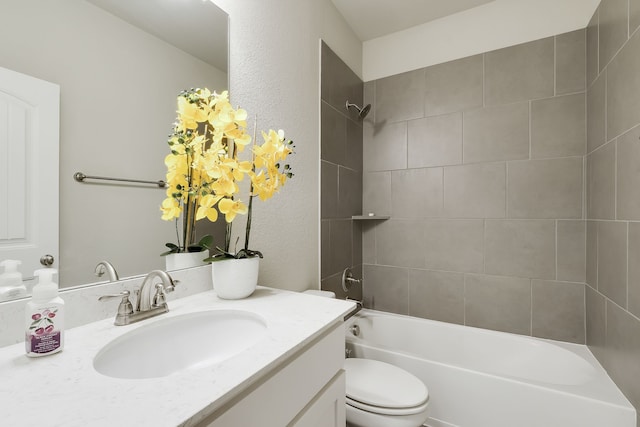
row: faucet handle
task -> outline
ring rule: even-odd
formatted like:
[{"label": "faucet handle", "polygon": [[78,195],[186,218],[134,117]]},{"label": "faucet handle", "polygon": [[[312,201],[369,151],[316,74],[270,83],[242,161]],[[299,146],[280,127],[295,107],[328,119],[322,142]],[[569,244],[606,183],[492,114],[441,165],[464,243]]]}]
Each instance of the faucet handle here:
[{"label": "faucet handle", "polygon": [[130,295],[130,291],[126,290],[123,291],[117,294],[109,294],[103,295],[98,298],[99,301],[101,301],[109,299],[121,297],[122,298],[122,302],[124,302],[128,299]]},{"label": "faucet handle", "polygon": [[[166,296],[164,286],[159,283],[155,285],[156,291],[155,296],[154,294],[153,300],[152,307],[159,307],[166,303]],[[173,286],[171,289],[173,290]]]},{"label": "faucet handle", "polygon": [[358,279],[354,278],[352,271],[350,267],[346,267],[348,268],[345,268],[342,275],[342,279],[341,281],[343,290],[348,293],[348,291],[353,284],[360,284],[362,283],[362,279]]},{"label": "faucet handle", "polygon": [[116,317],[116,324],[118,324],[119,320],[126,318],[133,313],[133,307],[129,299],[130,291],[125,290],[117,294],[111,294],[103,295],[98,298],[99,301],[103,301],[109,299],[121,297],[122,299],[118,307],[118,311]]}]

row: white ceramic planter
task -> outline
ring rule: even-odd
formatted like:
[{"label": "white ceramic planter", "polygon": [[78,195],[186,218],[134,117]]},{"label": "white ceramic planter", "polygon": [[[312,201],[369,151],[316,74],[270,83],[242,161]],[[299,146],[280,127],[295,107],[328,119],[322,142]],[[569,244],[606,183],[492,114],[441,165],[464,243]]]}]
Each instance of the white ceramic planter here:
[{"label": "white ceramic planter", "polygon": [[220,261],[212,262],[212,277],[214,290],[219,298],[232,300],[245,298],[251,295],[256,288],[258,279],[259,265],[259,257],[235,259],[227,259]]},{"label": "white ceramic planter", "polygon": [[170,271],[194,267],[205,265],[204,259],[208,257],[208,254],[205,250],[200,252],[176,253],[172,253],[165,256],[166,270]]}]

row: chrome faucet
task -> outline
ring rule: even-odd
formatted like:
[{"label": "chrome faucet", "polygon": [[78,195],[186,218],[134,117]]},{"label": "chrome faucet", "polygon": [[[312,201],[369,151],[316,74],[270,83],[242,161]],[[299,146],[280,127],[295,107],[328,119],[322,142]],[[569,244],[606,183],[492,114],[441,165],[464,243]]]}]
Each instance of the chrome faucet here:
[{"label": "chrome faucet", "polygon": [[341,282],[343,291],[347,294],[344,300],[356,303],[356,307],[344,317],[344,322],[348,319],[364,308],[363,301],[357,300],[349,297],[349,289],[354,285],[363,285],[363,279],[356,279],[354,276],[351,268],[348,267],[344,269]]},{"label": "chrome faucet", "polygon": [[[166,305],[166,301],[165,299],[166,293],[171,292],[175,289],[175,284],[173,280],[167,272],[160,270],[153,270],[145,277],[140,288],[135,308],[135,312],[144,312],[162,305]],[[162,283],[155,284],[155,293],[152,298],[150,288],[154,278],[160,279]]]},{"label": "chrome faucet", "polygon": [[[137,322],[170,311],[166,302],[166,293],[174,291],[176,283],[167,272],[160,270],[153,270],[145,277],[139,290],[135,292],[137,296],[136,302],[134,307],[129,300],[130,292],[126,290],[118,294],[100,296],[99,301],[112,298],[122,298],[118,310],[114,323],[115,325],[120,326]],[[157,277],[161,282],[154,285],[155,291],[153,294],[150,288]]]},{"label": "chrome faucet", "polygon": [[117,272],[112,264],[108,261],[100,261],[95,268],[95,275],[98,277],[102,277],[106,272],[108,275],[110,281],[118,281],[119,277]]}]

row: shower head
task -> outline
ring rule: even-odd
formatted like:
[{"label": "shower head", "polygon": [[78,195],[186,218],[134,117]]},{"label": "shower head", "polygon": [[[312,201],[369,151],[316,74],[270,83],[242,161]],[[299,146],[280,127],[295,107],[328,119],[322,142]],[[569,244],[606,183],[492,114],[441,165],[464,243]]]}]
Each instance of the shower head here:
[{"label": "shower head", "polygon": [[371,104],[368,104],[361,108],[357,105],[353,103],[349,103],[348,99],[346,102],[346,109],[349,110],[349,108],[353,107],[358,111],[358,115],[361,120],[365,118],[370,111],[371,107]]}]

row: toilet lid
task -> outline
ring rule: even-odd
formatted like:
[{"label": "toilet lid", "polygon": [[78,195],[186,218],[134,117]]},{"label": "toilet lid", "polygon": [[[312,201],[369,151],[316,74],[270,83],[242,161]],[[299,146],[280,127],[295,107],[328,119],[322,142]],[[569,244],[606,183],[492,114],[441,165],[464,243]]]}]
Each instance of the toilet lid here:
[{"label": "toilet lid", "polygon": [[418,378],[406,371],[388,363],[368,359],[354,358],[346,358],[344,366],[346,373],[346,396],[351,399],[369,405],[385,408],[408,408],[423,405],[428,399],[428,389]]}]

